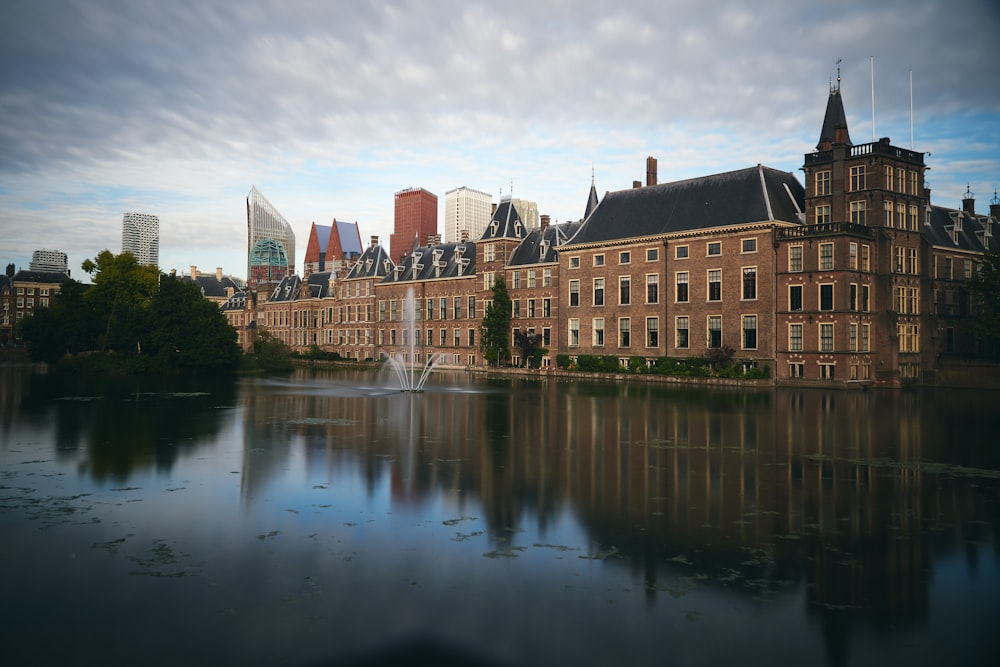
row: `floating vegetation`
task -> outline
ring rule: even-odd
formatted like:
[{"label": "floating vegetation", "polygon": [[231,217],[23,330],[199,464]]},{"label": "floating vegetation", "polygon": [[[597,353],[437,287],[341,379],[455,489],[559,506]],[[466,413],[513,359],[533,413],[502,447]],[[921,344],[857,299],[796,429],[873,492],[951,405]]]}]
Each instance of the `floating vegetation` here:
[{"label": "floating vegetation", "polygon": [[687,565],[691,565],[694,563],[684,555],[680,554],[674,557],[666,560],[669,562],[675,562]]},{"label": "floating vegetation", "polygon": [[893,469],[913,473],[923,473],[949,475],[965,477],[978,477],[992,479],[1000,479],[1000,470],[980,468],[929,461],[910,461],[902,462],[887,458],[876,458],[872,459],[837,457],[821,454],[807,454],[804,458],[814,461],[837,463],[845,463],[853,465]]},{"label": "floating vegetation", "polygon": [[476,537],[482,536],[484,533],[484,531],[476,531],[468,534],[465,534],[460,532],[456,532],[456,536],[451,540],[458,542],[464,541],[471,538]]},{"label": "floating vegetation", "polygon": [[272,539],[278,535],[280,531],[275,530],[269,532],[265,534],[260,534],[256,536],[258,540],[265,541],[263,540]]},{"label": "floating vegetation", "polygon": [[492,550],[483,554],[484,557],[495,559],[502,558],[516,558],[519,554],[514,552],[523,552],[528,548],[521,546],[519,547],[509,547],[501,551],[499,550]]},{"label": "floating vegetation", "polygon": [[544,548],[553,549],[561,552],[570,551],[578,551],[581,549],[578,547],[571,547],[563,545],[544,544],[536,543],[531,546],[540,548]]},{"label": "floating vegetation", "polygon": [[612,546],[608,549],[585,555],[578,556],[578,558],[592,560],[600,560],[602,561],[610,557],[618,555],[619,551],[615,546]]},{"label": "floating vegetation", "polygon": [[477,517],[462,516],[458,518],[446,520],[442,521],[443,525],[449,526],[453,526],[463,521],[472,521],[477,520]]},{"label": "floating vegetation", "polygon": [[321,425],[344,426],[353,426],[357,424],[358,420],[338,418],[327,418],[311,417],[307,418],[290,419],[285,423],[299,425]]}]

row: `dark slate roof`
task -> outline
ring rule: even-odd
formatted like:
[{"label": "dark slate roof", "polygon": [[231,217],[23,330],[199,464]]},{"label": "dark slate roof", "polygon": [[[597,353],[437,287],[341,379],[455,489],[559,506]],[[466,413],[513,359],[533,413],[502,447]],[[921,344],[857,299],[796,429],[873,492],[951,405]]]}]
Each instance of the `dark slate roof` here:
[{"label": "dark slate roof", "polygon": [[848,126],[842,98],[838,87],[837,89],[831,89],[820,137],[816,150],[821,150],[824,143],[834,143],[837,128],[843,128],[845,132],[845,141],[846,145],[852,145],[847,128]]},{"label": "dark slate roof", "polygon": [[577,222],[550,225],[544,229],[531,230],[527,236],[517,247],[509,260],[508,265],[512,266],[554,263],[558,261],[558,248],[567,242],[578,230],[582,223]]},{"label": "dark slate roof", "polygon": [[686,180],[606,193],[604,198],[569,243],[577,245],[684,232],[776,220],[801,225],[800,213],[804,205],[804,189],[793,174],[758,165],[750,168]]},{"label": "dark slate roof", "polygon": [[393,270],[395,266],[386,250],[380,245],[375,245],[367,248],[361,255],[357,263],[351,268],[346,277],[347,279],[368,278],[382,279]]},{"label": "dark slate roof", "polygon": [[308,286],[311,298],[325,298],[331,296],[329,283],[332,272],[328,271],[324,272],[317,272],[313,273],[308,276]]},{"label": "dark slate roof", "polygon": [[282,302],[293,301],[298,298],[302,280],[298,275],[290,275],[283,278],[275,288],[270,297],[268,302]]},{"label": "dark slate roof", "polygon": [[220,306],[220,310],[224,311],[239,310],[243,310],[245,309],[248,296],[246,291],[238,291],[224,301]]},{"label": "dark slate roof", "polygon": [[490,221],[479,240],[495,240],[504,238],[513,239],[523,239],[527,234],[527,230],[516,208],[509,199],[500,203]]},{"label": "dark slate roof", "polygon": [[383,283],[393,283],[475,275],[475,243],[471,241],[458,243],[448,243],[416,248],[391,272],[384,278]]},{"label": "dark slate roof", "polygon": [[70,280],[70,277],[64,273],[59,272],[24,270],[20,270],[12,278],[12,282],[24,282],[43,283],[60,284],[66,280]]},{"label": "dark slate roof", "polygon": [[227,296],[226,288],[231,288],[235,291],[239,291],[239,287],[232,278],[224,275],[220,281],[214,273],[210,275],[199,275],[196,279],[189,276],[183,276],[182,280],[193,280],[197,286],[201,289],[203,295],[207,297],[218,298],[223,298]]},{"label": "dark slate roof", "polygon": [[[983,252],[1000,246],[994,237],[1000,233],[1000,220],[991,225],[990,216],[971,214],[964,211],[931,205],[930,216],[924,219],[923,236],[930,245],[946,248],[976,252]],[[957,237],[953,234],[957,225],[959,229]]]},{"label": "dark slate roof", "polygon": [[0,274],[0,292],[5,287],[11,290],[12,286],[11,278],[4,274]]}]

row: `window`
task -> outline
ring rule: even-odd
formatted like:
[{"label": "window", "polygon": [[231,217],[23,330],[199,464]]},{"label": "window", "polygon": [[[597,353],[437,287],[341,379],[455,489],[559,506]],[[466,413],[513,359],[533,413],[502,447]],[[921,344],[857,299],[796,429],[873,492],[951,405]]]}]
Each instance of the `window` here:
[{"label": "window", "polygon": [[897,168],[897,185],[900,192],[905,192],[906,184],[905,180],[906,176],[906,170],[903,168]]},{"label": "window", "polygon": [[527,273],[527,285],[528,289],[536,287],[536,271],[533,269],[529,269]]},{"label": "window", "polygon": [[440,304],[441,320],[448,320],[447,308],[448,304],[448,298],[440,298]]},{"label": "window", "polygon": [[721,269],[708,270],[708,301],[717,301],[721,300]]},{"label": "window", "polygon": [[483,289],[488,290],[492,289],[494,282],[494,272],[484,272],[483,275],[484,281],[484,285]]},{"label": "window", "polygon": [[[511,301],[512,305],[512,318],[520,318],[520,299],[514,299]],[[442,319],[447,319],[443,317]]]},{"label": "window", "polygon": [[528,318],[536,318],[536,299],[528,299],[527,304]]},{"label": "window", "polygon": [[630,347],[630,318],[624,317],[619,319],[619,347]]},{"label": "window", "polygon": [[815,174],[815,196],[822,196],[831,194],[831,171],[827,170],[822,171],[817,171]]},{"label": "window", "polygon": [[919,314],[920,291],[919,288],[914,288],[912,287],[907,289],[908,312],[915,315]]},{"label": "window", "polygon": [[650,248],[646,250],[646,261],[649,262],[654,261],[658,261],[658,248]]},{"label": "window", "polygon": [[569,307],[578,307],[580,304],[580,281],[578,279],[569,281]]},{"label": "window", "polygon": [[495,261],[495,248],[494,244],[486,244],[484,250],[484,258],[486,262],[490,262]]},{"label": "window", "polygon": [[856,283],[851,283],[849,286],[849,301],[848,306],[849,310],[857,312],[858,286]]},{"label": "window", "polygon": [[543,268],[543,287],[552,287],[552,268]]},{"label": "window", "polygon": [[627,251],[619,252],[619,264],[629,264],[630,262],[631,253]]},{"label": "window", "polygon": [[454,297],[453,302],[453,316],[456,320],[461,318],[461,297]]},{"label": "window", "polygon": [[850,204],[850,210],[851,222],[855,224],[862,225],[866,224],[866,201],[852,201]]},{"label": "window", "polygon": [[[468,328],[468,347],[474,347],[476,343],[475,341],[476,337],[475,335],[476,331],[474,328]],[[474,363],[473,361],[469,363]]]},{"label": "window", "polygon": [[908,260],[907,265],[908,273],[915,274],[913,275],[919,274],[919,257],[917,248],[908,248]]},{"label": "window", "polygon": [[757,315],[748,315],[742,317],[743,327],[743,349],[757,349]]},{"label": "window", "polygon": [[884,167],[885,182],[883,188],[890,191],[894,189],[894,168],[888,165]]},{"label": "window", "polygon": [[889,201],[884,202],[884,223],[886,227],[894,227],[893,216],[893,203]]},{"label": "window", "polygon": [[593,306],[603,306],[604,304],[605,278],[595,278],[593,282]]},{"label": "window", "polygon": [[789,310],[794,312],[803,310],[803,304],[802,299],[803,289],[803,285],[791,285],[789,288]]},{"label": "window", "polygon": [[973,261],[969,259],[965,259],[963,273],[965,280],[969,280],[972,278],[973,268]]},{"label": "window", "polygon": [[817,205],[815,211],[815,220],[816,224],[826,224],[831,222],[831,207],[828,203],[824,205]]},{"label": "window", "polygon": [[756,289],[757,284],[756,279],[756,267],[743,267],[743,300],[754,300],[757,298]]},{"label": "window", "polygon": [[570,318],[568,321],[568,345],[572,347],[579,346],[579,319],[575,318]]},{"label": "window", "polygon": [[751,238],[749,239],[743,239],[741,243],[741,253],[755,253],[757,250],[757,242],[756,238]]},{"label": "window", "polygon": [[898,203],[896,206],[896,226],[901,229],[906,229],[905,212],[905,205],[902,203]]},{"label": "window", "polygon": [[646,304],[654,304],[658,303],[658,274],[647,274],[646,279]]},{"label": "window", "polygon": [[689,348],[689,320],[688,316],[679,316],[675,318],[676,348]]},{"label": "window", "polygon": [[593,255],[593,266],[597,267],[604,266],[605,262],[605,257],[603,254]]},{"label": "window", "polygon": [[689,302],[689,272],[676,272],[676,302]]},{"label": "window", "polygon": [[870,245],[861,245],[861,270],[866,272],[870,271]]},{"label": "window", "polygon": [[[440,346],[447,346],[447,330],[443,328],[440,331]],[[432,344],[432,337],[428,336],[428,343]]]},{"label": "window", "polygon": [[789,351],[796,352],[801,352],[803,349],[803,325],[800,323],[789,325]]},{"label": "window", "polygon": [[604,318],[593,318],[592,327],[593,345],[597,347],[604,347]]},{"label": "window", "polygon": [[861,345],[860,352],[870,352],[870,324],[861,324]]},{"label": "window", "polygon": [[683,259],[688,258],[689,254],[689,246],[684,245],[682,246],[677,246],[675,249],[675,259]]},{"label": "window", "polygon": [[658,317],[646,317],[646,347],[658,347]]},{"label": "window", "polygon": [[866,284],[861,286],[861,301],[860,306],[862,312],[870,312],[869,296],[870,296],[870,286]]},{"label": "window", "polygon": [[476,300],[475,296],[468,296],[468,316],[471,320],[476,318]]},{"label": "window", "polygon": [[801,362],[794,362],[789,364],[789,377],[794,378],[802,378],[804,370],[804,364]]},{"label": "window", "polygon": [[803,246],[799,245],[794,246],[789,246],[789,272],[799,272],[803,271]]},{"label": "window", "polygon": [[856,352],[858,349],[858,323],[849,323],[849,352]]},{"label": "window", "polygon": [[834,325],[831,323],[820,324],[820,352],[832,352],[834,348],[833,341]]},{"label": "window", "polygon": [[630,305],[630,276],[621,276],[619,279],[619,305]]},{"label": "window", "polygon": [[858,266],[858,244],[853,242],[849,244],[848,267],[852,270],[857,270]]},{"label": "window", "polygon": [[820,311],[826,311],[833,310],[834,306],[834,284],[820,284],[819,289]]},{"label": "window", "polygon": [[521,286],[521,276],[520,271],[516,270],[512,272],[512,289],[519,289]]},{"label": "window", "polygon": [[850,167],[850,191],[854,192],[866,189],[866,167],[863,165],[859,165]]},{"label": "window", "polygon": [[834,248],[833,243],[821,243],[819,247],[819,269],[825,271],[833,270],[834,266]]},{"label": "window", "polygon": [[454,346],[457,347],[461,345],[461,340],[460,329],[456,328],[453,331],[453,336]]},{"label": "window", "polygon": [[909,171],[909,181],[910,183],[909,194],[916,195],[917,193],[918,176],[916,171]]},{"label": "window", "polygon": [[711,242],[707,244],[707,255],[712,256],[721,254],[721,242]]},{"label": "window", "polygon": [[819,364],[820,378],[825,379],[834,379],[835,364],[823,363],[825,364]]},{"label": "window", "polygon": [[916,231],[918,226],[918,211],[917,207],[911,205],[908,209],[908,229],[911,231]]},{"label": "window", "polygon": [[708,317],[707,344],[708,348],[721,348],[722,344],[722,315],[713,315]]},{"label": "window", "polygon": [[580,267],[580,260],[579,256],[569,257],[569,268],[575,269]]},{"label": "window", "polygon": [[551,298],[543,298],[542,303],[543,308],[543,312],[542,316],[546,318],[551,317]]}]

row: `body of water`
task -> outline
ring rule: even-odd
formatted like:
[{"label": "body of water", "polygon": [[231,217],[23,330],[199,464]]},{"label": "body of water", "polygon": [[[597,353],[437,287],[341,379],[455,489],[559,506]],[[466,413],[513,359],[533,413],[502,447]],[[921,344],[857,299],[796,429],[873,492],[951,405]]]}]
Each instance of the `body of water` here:
[{"label": "body of water", "polygon": [[169,664],[310,665],[466,664],[473,665],[776,665],[995,664],[1000,613],[1000,416],[997,393],[942,391],[709,390],[648,385],[489,380],[460,373],[435,373],[422,394],[400,394],[390,376],[373,372],[299,369],[291,377],[189,382],[67,380],[8,366],[0,370],[0,633],[5,664],[144,665]]}]

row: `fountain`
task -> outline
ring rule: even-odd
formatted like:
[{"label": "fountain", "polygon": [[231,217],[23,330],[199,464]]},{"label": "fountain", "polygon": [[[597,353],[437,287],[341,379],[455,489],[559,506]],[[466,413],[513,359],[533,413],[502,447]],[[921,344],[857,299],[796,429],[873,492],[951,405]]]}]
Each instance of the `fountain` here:
[{"label": "fountain", "polygon": [[390,354],[386,362],[395,372],[400,384],[400,391],[413,393],[421,392],[435,362],[444,357],[443,353],[433,353],[429,355],[418,376],[418,365],[414,363],[416,343],[416,310],[414,293],[412,287],[407,290],[402,310],[404,345],[408,342],[409,348],[409,366],[401,359]]}]

